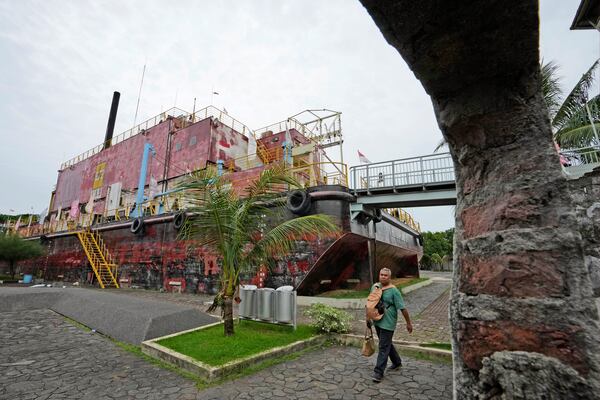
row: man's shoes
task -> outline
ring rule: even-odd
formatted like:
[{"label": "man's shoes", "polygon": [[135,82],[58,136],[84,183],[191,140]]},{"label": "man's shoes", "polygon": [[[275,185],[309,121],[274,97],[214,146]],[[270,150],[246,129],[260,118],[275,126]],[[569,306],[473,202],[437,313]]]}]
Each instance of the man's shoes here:
[{"label": "man's shoes", "polygon": [[375,374],[374,374],[372,378],[372,381],[376,383],[380,383],[381,382],[383,377],[381,375]]},{"label": "man's shoes", "polygon": [[398,363],[400,364],[393,365],[388,368],[388,370],[393,371],[398,370],[402,367],[402,363]]}]

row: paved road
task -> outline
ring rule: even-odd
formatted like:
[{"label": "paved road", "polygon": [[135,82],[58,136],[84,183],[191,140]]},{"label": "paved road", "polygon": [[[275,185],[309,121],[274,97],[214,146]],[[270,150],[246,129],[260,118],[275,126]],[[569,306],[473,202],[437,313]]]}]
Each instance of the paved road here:
[{"label": "paved road", "polygon": [[359,357],[357,348],[332,347],[306,354],[296,360],[277,365],[250,376],[199,392],[193,383],[174,373],[149,364],[142,359],[119,348],[105,337],[82,330],[65,321],[63,317],[49,310],[0,313],[0,399],[22,400],[31,399],[181,399],[251,399],[285,397],[291,399],[356,399],[383,398],[414,399],[451,399],[452,370],[450,365],[432,363],[405,358],[403,370],[389,373],[381,384],[375,385],[369,378],[375,358]]}]

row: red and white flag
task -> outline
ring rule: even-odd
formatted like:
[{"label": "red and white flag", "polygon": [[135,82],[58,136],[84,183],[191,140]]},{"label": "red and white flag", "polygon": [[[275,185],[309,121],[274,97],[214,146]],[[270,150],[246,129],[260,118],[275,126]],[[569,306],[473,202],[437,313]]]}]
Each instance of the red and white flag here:
[{"label": "red and white flag", "polygon": [[364,154],[362,154],[359,150],[358,153],[359,161],[362,163],[368,164],[371,163]]}]

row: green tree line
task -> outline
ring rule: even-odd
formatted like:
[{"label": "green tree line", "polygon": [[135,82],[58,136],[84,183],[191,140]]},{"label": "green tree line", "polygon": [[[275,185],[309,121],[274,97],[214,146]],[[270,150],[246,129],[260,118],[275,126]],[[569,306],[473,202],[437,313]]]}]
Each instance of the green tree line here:
[{"label": "green tree line", "polygon": [[421,260],[421,264],[423,268],[429,269],[435,264],[439,265],[451,259],[453,251],[453,245],[454,227],[445,231],[439,232],[423,232],[422,234],[424,242],[423,247],[424,254]]}]

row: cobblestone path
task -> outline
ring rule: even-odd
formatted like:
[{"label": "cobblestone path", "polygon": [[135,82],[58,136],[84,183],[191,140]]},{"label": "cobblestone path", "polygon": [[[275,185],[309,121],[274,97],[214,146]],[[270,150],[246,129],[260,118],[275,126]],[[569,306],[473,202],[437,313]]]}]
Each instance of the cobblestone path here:
[{"label": "cobblestone path", "polygon": [[[405,329],[405,325],[403,317],[399,314],[397,328],[395,332],[394,339],[412,342],[426,343],[431,342],[444,342],[449,343],[450,339],[450,332],[448,314],[448,307],[451,281],[434,281],[434,283],[409,293],[404,296],[404,300],[412,320],[414,330],[412,334],[408,334]],[[365,315],[364,310],[350,310],[353,316],[352,325],[352,333],[360,335],[364,335],[365,325]]]},{"label": "cobblestone path", "polygon": [[[441,294],[438,298],[425,308],[422,312],[412,319],[413,327],[413,334],[408,334],[405,329],[402,320],[394,335],[394,339],[406,341],[417,341],[423,343],[429,343],[433,342],[444,343],[450,343],[450,336],[449,315],[448,311],[450,296],[450,288]],[[399,317],[400,321],[403,318]]]},{"label": "cobblestone path", "polygon": [[177,398],[184,395],[196,396],[195,384],[169,371],[149,364],[144,360],[119,348],[105,337],[85,331],[69,323],[61,316],[49,310],[37,310],[22,312],[0,314],[0,399],[22,400],[29,399],[88,399],[131,398],[148,399]]},{"label": "cobblestone path", "polygon": [[422,399],[451,399],[452,370],[450,365],[426,362],[405,357],[403,370],[388,373],[381,384],[377,385],[369,380],[375,357],[368,359],[360,356],[357,348],[332,347],[308,353],[295,360],[271,367],[256,374],[198,392],[194,383],[172,372],[150,364],[143,359],[121,349],[105,337],[85,331],[69,323],[61,316],[49,310],[38,310],[30,312],[0,313],[0,399],[22,400],[33,399],[251,399],[285,397],[291,399],[364,399],[375,398]]},{"label": "cobblestone path", "polygon": [[361,356],[358,348],[342,347],[333,347],[321,352],[312,352],[296,360],[275,366],[252,376],[236,380],[215,388],[208,389],[201,393],[207,399],[268,399],[277,398],[300,399],[349,399],[360,400],[393,398],[394,399],[452,399],[452,370],[450,365],[429,363],[404,357],[402,370],[388,372],[381,383],[376,384],[371,381],[375,357],[366,358]]}]

